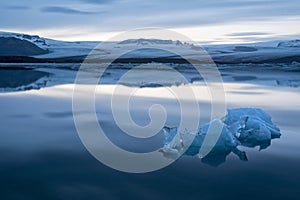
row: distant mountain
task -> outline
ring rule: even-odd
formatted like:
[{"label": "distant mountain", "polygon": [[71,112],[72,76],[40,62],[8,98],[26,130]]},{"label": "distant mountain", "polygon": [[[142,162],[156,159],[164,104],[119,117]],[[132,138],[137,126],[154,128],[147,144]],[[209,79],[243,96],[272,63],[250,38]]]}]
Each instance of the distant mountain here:
[{"label": "distant mountain", "polygon": [[[195,43],[193,44],[180,41],[138,38],[115,42],[106,42],[98,49],[91,54],[92,50],[102,42],[70,42],[54,40],[40,37],[36,35],[32,35],[16,33],[0,32],[0,62],[27,62],[72,62],[77,63],[82,62],[87,55],[94,58],[98,61],[103,59],[103,63],[117,56],[122,55],[118,62],[129,62],[133,63],[150,62],[169,62],[184,63],[182,56],[192,59],[200,59],[204,54],[200,51],[204,48],[216,63],[232,64],[245,63],[281,63],[300,62],[300,40],[280,41],[267,42],[248,44],[205,45],[203,48]],[[163,51],[163,49],[175,50],[180,55],[176,55],[170,52]],[[134,52],[122,54],[135,48]],[[34,58],[25,58],[30,56]]]},{"label": "distant mountain", "polygon": [[[65,57],[82,56],[86,56],[93,48],[97,46],[100,42],[79,42],[81,41],[76,42],[72,42],[60,41],[46,38],[40,37],[36,35],[31,35],[19,33],[4,32],[0,32],[0,38],[8,39],[9,38],[15,38],[24,42],[24,43],[28,42],[36,46],[41,49],[45,50],[45,52],[43,52],[36,54],[29,54],[26,56],[33,56],[37,58],[60,58]],[[20,54],[19,55],[17,51],[15,51],[15,55],[10,54],[10,56],[24,56],[24,54]],[[2,48],[0,48],[0,52],[4,52],[1,56],[6,55],[4,54],[6,50],[7,49]]]},{"label": "distant mountain", "polygon": [[39,47],[33,43],[26,40],[19,39],[14,37],[0,37],[0,56],[17,56],[15,55],[22,56],[31,56],[45,54],[49,53],[49,50],[46,50]]},{"label": "distant mountain", "polygon": [[300,40],[293,40],[289,41],[279,42],[278,47],[300,47]]},{"label": "distant mountain", "polygon": [[183,43],[178,40],[177,41],[169,40],[153,39],[147,39],[142,38],[138,39],[130,39],[119,42],[118,44],[128,44],[145,45],[151,45],[155,44],[160,45],[164,44],[165,45],[183,45]]}]

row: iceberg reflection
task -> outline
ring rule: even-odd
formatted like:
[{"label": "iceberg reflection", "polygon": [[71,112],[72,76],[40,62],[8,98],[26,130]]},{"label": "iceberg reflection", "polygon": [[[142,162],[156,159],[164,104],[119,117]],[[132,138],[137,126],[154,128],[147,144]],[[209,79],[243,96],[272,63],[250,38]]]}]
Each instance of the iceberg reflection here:
[{"label": "iceberg reflection", "polygon": [[[259,146],[260,150],[265,149],[271,144],[271,139],[278,138],[281,136],[280,129],[273,124],[271,120],[271,116],[262,110],[257,108],[241,108],[237,109],[230,109],[225,117],[221,119],[216,119],[205,125],[201,126],[195,136],[188,132],[181,133],[180,131],[177,135],[178,127],[173,128],[165,127],[163,129],[165,137],[164,143],[164,147],[159,150],[163,155],[165,157],[172,159],[178,158],[182,151],[185,151],[183,155],[194,156],[198,155],[202,162],[213,166],[217,166],[225,162],[226,158],[231,152],[238,156],[240,160],[247,161],[247,157],[245,152],[238,149],[238,146],[253,147]],[[199,153],[204,140],[208,132],[208,129],[212,123],[218,123],[223,125],[222,131],[217,142],[206,156],[201,157]],[[190,146],[188,147],[184,145],[192,138],[194,138]]]}]

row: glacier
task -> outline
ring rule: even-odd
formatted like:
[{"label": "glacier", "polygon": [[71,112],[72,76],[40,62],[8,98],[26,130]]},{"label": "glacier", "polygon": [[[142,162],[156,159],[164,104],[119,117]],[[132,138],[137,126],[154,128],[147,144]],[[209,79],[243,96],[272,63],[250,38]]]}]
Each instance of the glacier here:
[{"label": "glacier", "polygon": [[[178,127],[163,127],[164,137],[164,146],[159,150],[163,155],[165,157],[171,159],[176,159],[182,155],[194,156],[198,155],[203,162],[213,166],[217,166],[225,162],[226,158],[231,152],[238,156],[240,160],[246,161],[248,160],[245,152],[238,149],[238,146],[251,147],[259,146],[259,150],[267,148],[270,144],[272,139],[279,138],[281,137],[280,129],[272,123],[271,116],[260,108],[239,108],[235,109],[229,109],[227,115],[221,119],[215,119],[208,123],[201,126],[196,134],[191,133],[187,131],[182,132],[178,131]],[[199,153],[210,126],[214,123],[219,123],[223,127],[219,138],[216,143],[208,154],[203,157]],[[190,147],[186,145],[190,143]]]}]

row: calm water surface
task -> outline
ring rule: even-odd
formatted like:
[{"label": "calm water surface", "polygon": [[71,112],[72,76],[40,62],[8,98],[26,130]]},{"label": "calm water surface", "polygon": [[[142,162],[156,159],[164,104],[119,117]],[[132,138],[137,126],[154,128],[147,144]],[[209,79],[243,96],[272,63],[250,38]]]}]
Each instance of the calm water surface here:
[{"label": "calm water surface", "polygon": [[[142,174],[130,174],[117,171],[102,164],[90,155],[81,142],[76,131],[72,114],[72,85],[62,85],[30,91],[0,94],[0,148],[1,152],[0,161],[0,169],[1,199],[131,199],[239,199],[300,199],[300,175],[300,137],[299,133],[300,125],[300,88],[267,86],[250,83],[225,83],[225,89],[228,108],[249,107],[258,107],[263,109],[271,115],[273,121],[281,130],[282,135],[280,139],[274,139],[269,147],[260,152],[258,147],[252,148],[240,147],[247,153],[248,161],[242,161],[234,154],[227,155],[226,162],[220,164],[216,167],[203,162],[196,156],[184,156],[171,165],[158,171]],[[116,144],[125,149],[138,152],[150,151],[162,147],[163,143],[163,137],[162,133],[146,141],[135,140],[123,134],[113,122],[109,107],[109,98],[113,86],[106,86],[96,102],[98,120],[108,133],[108,137]],[[147,111],[148,106],[154,103],[165,105],[169,115],[167,121],[167,125],[175,125],[179,119],[178,101],[154,94],[160,88],[142,88],[141,93],[133,98],[132,117],[138,124],[145,125],[150,120]],[[199,104],[202,109],[202,119],[204,123],[210,120],[207,104],[199,100]],[[195,89],[201,91],[201,86],[194,85]],[[153,95],[143,96],[153,90]],[[185,85],[178,88],[184,89]]]}]

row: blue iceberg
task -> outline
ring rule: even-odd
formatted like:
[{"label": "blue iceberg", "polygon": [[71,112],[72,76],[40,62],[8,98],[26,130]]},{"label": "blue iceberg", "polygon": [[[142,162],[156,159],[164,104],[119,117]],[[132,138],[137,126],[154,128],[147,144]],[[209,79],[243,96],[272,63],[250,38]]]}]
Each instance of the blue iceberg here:
[{"label": "blue iceberg", "polygon": [[[238,146],[253,147],[259,146],[260,150],[267,148],[271,143],[271,139],[278,138],[281,136],[280,129],[273,124],[271,120],[271,116],[269,114],[258,108],[239,108],[237,109],[229,109],[227,115],[221,119],[215,119],[208,123],[201,126],[196,134],[189,133],[188,131],[183,132],[179,132],[177,127],[169,128],[171,127],[164,127],[163,130],[165,138],[164,143],[164,147],[159,150],[165,157],[172,159],[177,159],[180,155],[199,156],[202,162],[215,166],[217,166],[226,161],[226,158],[231,152],[238,156],[241,160],[246,161],[248,160],[245,152],[238,149]],[[217,125],[222,127],[221,132],[215,144],[205,156],[201,156],[201,150],[204,140],[208,133],[208,128],[213,125]]]}]

